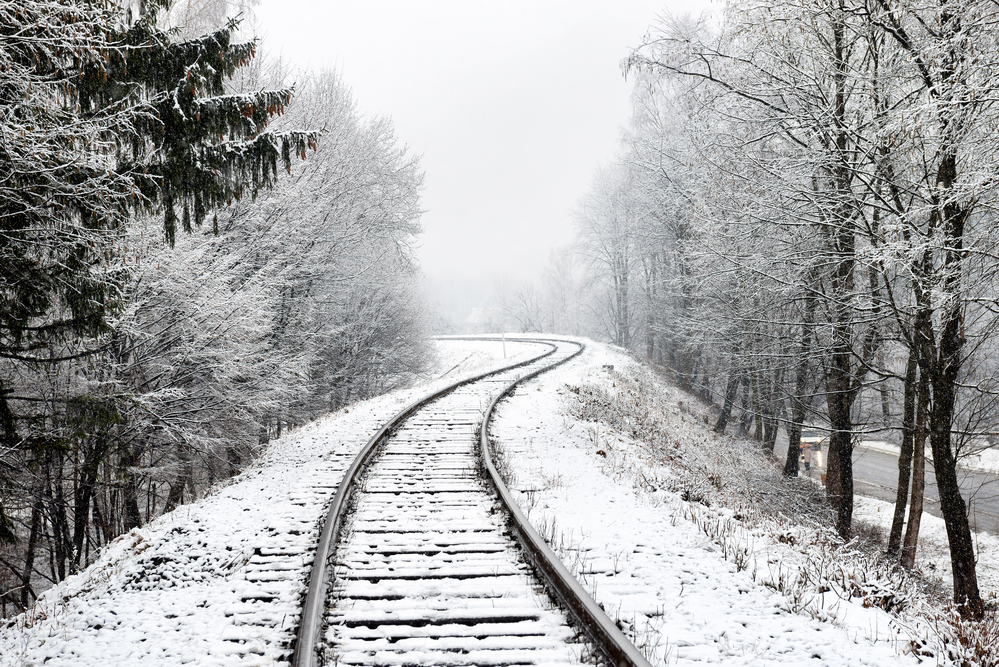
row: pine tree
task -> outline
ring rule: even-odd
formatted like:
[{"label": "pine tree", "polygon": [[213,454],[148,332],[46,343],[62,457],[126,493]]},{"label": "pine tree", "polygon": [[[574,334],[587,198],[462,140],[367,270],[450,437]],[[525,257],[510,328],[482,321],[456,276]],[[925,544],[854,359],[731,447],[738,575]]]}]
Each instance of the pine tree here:
[{"label": "pine tree", "polygon": [[[73,429],[56,427],[67,422],[67,406],[79,398],[69,394],[41,400],[39,377],[66,361],[100,353],[97,337],[108,331],[108,320],[122,305],[123,288],[129,277],[129,252],[122,242],[126,223],[133,214],[163,211],[165,237],[173,244],[178,221],[188,232],[214,209],[273,184],[280,161],[287,170],[292,156],[315,146],[315,134],[305,132],[265,133],[269,118],[283,112],[293,93],[288,89],[233,96],[225,94],[225,80],[254,57],[256,43],[234,43],[235,20],[214,33],[193,40],[174,41],[174,34],[156,27],[156,14],[170,3],[157,0],[135,20],[114,0],[0,0],[0,484],[41,458],[41,452],[68,447]],[[0,497],[0,542],[15,539]]]},{"label": "pine tree", "polygon": [[[126,219],[131,178],[113,169],[118,131],[130,132],[136,115],[115,107],[88,114],[80,114],[75,79],[80,68],[98,68],[110,46],[100,27],[112,18],[109,10],[95,3],[25,2],[21,0],[0,0],[0,359],[4,360],[0,377],[0,444],[3,454],[0,479],[8,478],[16,465],[16,454],[51,445],[44,436],[44,416],[36,403],[25,401],[22,376],[33,374],[39,364],[56,362],[81,352],[64,346],[63,341],[100,334],[118,298],[124,275],[119,262],[109,252]],[[0,505],[0,540],[13,540],[12,528]]]},{"label": "pine tree", "polygon": [[288,171],[293,152],[304,158],[307,149],[315,147],[315,133],[303,132],[268,133],[263,130],[274,115],[283,113],[292,96],[292,89],[267,90],[249,94],[226,94],[225,81],[255,56],[256,42],[233,43],[238,20],[231,20],[222,29],[193,40],[172,42],[171,33],[156,27],[156,9],[168,7],[170,0],[158,0],[159,6],[109,38],[118,48],[110,50],[105,62],[81,69],[79,84],[81,109],[91,113],[124,105],[134,105],[141,120],[123,143],[126,148],[119,156],[119,171],[130,175],[146,198],[140,203],[162,205],[166,238],[173,244],[179,212],[184,231],[192,231],[192,221],[200,226],[208,211],[241,198],[248,188],[252,195],[273,184],[279,160]]}]

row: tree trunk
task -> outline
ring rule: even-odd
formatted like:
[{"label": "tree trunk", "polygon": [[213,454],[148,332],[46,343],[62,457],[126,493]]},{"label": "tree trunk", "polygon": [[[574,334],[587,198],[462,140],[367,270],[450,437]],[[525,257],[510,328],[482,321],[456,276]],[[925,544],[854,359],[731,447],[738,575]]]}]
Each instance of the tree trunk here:
[{"label": "tree trunk", "polygon": [[774,414],[772,414],[767,417],[764,432],[764,438],[763,443],[765,451],[766,451],[772,455],[776,442],[779,424],[778,420]]},{"label": "tree trunk", "polygon": [[170,485],[170,489],[163,512],[168,513],[183,503],[184,490],[191,482],[192,472],[189,452],[185,445],[178,445],[178,465],[180,470],[177,476]]},{"label": "tree trunk", "polygon": [[853,368],[854,351],[852,345],[853,332],[856,322],[851,304],[855,291],[856,250],[854,197],[852,192],[851,139],[848,132],[847,108],[850,37],[847,33],[843,1],[839,3],[840,12],[832,16],[833,56],[832,82],[834,90],[833,117],[837,128],[833,136],[836,159],[830,171],[835,199],[833,213],[830,217],[830,254],[834,271],[832,275],[831,336],[827,376],[827,400],[831,431],[827,472],[827,495],[837,511],[837,531],[843,539],[849,539],[852,527],[853,492],[851,408],[860,386]]},{"label": "tree trunk", "polygon": [[182,475],[171,483],[169,492],[166,501],[163,512],[168,513],[183,503],[183,492],[186,485],[186,477]]},{"label": "tree trunk", "polygon": [[763,441],[764,424],[760,380],[755,371],[752,375],[752,410],[755,417],[755,427],[753,437],[756,441],[761,442]]},{"label": "tree trunk", "polygon": [[50,461],[48,467],[50,488],[49,499],[49,513],[52,525],[52,538],[53,572],[56,581],[62,581],[67,577],[66,566],[70,560],[72,549],[72,542],[66,513],[67,507],[64,496],[62,475],[63,469],[63,454],[56,452]]},{"label": "tree trunk", "polygon": [[735,363],[735,358],[733,354],[732,367],[729,373],[723,406],[713,430],[718,433],[724,433],[731,415],[732,410],[736,397],[739,384],[739,373]]},{"label": "tree trunk", "polygon": [[850,366],[850,346],[838,346],[832,355],[827,381],[827,405],[831,431],[827,464],[826,490],[828,500],[837,511],[837,531],[843,539],[849,539],[851,530],[853,502],[852,439],[852,424],[851,409],[855,393],[852,388],[853,382]]},{"label": "tree trunk", "polygon": [[910,569],[914,568],[924,501],[925,475],[925,444],[927,433],[926,429],[930,389],[929,380],[924,373],[920,373],[916,393],[916,404],[913,440],[912,487],[910,500],[909,515],[902,547],[900,562],[904,568]]},{"label": "tree trunk", "polygon": [[799,462],[801,454],[801,435],[808,405],[810,400],[806,402],[804,395],[808,385],[807,375],[808,369],[806,358],[801,356],[796,372],[795,395],[791,397],[792,413],[787,428],[789,442],[788,451],[783,471],[784,476],[795,477],[799,475]]},{"label": "tree trunk", "polygon": [[801,438],[802,426],[798,413],[797,401],[795,401],[795,406],[790,423],[788,425],[787,432],[789,440],[788,450],[783,470],[783,474],[788,477],[796,477],[799,473],[799,462],[801,455]]},{"label": "tree trunk", "polygon": [[[984,604],[978,587],[974,547],[964,501],[958,484],[955,453],[951,443],[951,429],[953,425],[964,338],[960,293],[961,268],[963,257],[963,238],[966,210],[955,200],[942,198],[938,201],[939,219],[945,240],[942,292],[950,298],[943,314],[937,354],[929,371],[932,390],[932,403],[929,415],[929,435],[941,508],[949,540],[952,570],[954,600],[965,619],[981,619],[984,614]],[[936,183],[942,193],[952,192],[957,178],[957,158],[953,149],[948,149],[938,168]]]},{"label": "tree trunk", "polygon": [[779,388],[783,381],[783,373],[781,369],[769,371],[770,376],[767,382],[762,383],[765,390],[763,397],[764,425],[762,442],[764,451],[772,456],[776,440],[779,424],[779,416],[783,410],[782,402],[778,397]]},{"label": "tree trunk", "polygon": [[915,410],[918,366],[916,349],[910,349],[904,383],[901,450],[898,462],[898,477],[892,526],[890,530],[887,547],[888,558],[894,559],[900,554],[903,527],[912,468]]},{"label": "tree trunk", "polygon": [[124,452],[120,464],[124,481],[123,498],[125,514],[123,530],[127,532],[142,525],[142,518],[138,501],[138,484],[135,473],[136,457],[131,445],[127,445],[123,448]]},{"label": "tree trunk", "polygon": [[[879,387],[881,401],[882,415],[882,425],[888,428],[891,424],[891,415],[890,402],[888,388],[885,382],[882,382]],[[883,359],[880,363],[882,369],[884,366],[884,362]]]},{"label": "tree trunk", "polygon": [[242,462],[242,458],[238,450],[234,445],[231,445],[226,448],[228,469],[228,476],[230,477],[234,476],[239,472],[239,468]]},{"label": "tree trunk", "polygon": [[616,298],[617,302],[616,307],[616,335],[617,339],[616,343],[621,347],[627,349],[630,347],[630,329],[629,306],[628,301],[629,295],[628,278],[626,267],[622,266],[620,274],[616,279],[617,291]]},{"label": "tree trunk", "polygon": [[741,406],[742,412],[737,432],[737,437],[746,437],[753,422],[754,416],[752,409],[750,397],[750,381],[748,375],[743,375],[741,379],[742,385],[742,397]]},{"label": "tree trunk", "polygon": [[936,372],[931,375],[933,399],[929,417],[929,437],[934,459],[934,469],[940,500],[940,508],[944,519],[950,546],[954,600],[965,618],[980,619],[984,613],[984,604],[981,598],[977,580],[974,546],[967,516],[967,509],[959,488],[956,468],[957,462],[951,443],[951,429],[954,417],[956,400],[956,388],[961,360],[960,354],[963,341],[961,326],[961,313],[953,307],[949,313],[940,337]]},{"label": "tree trunk", "polygon": [[93,436],[94,443],[84,453],[84,458],[77,486],[74,492],[74,521],[72,571],[76,572],[80,567],[83,555],[83,549],[90,524],[90,506],[96,485],[99,467],[108,448],[106,436]]},{"label": "tree trunk", "polygon": [[646,360],[651,363],[654,361],[655,351],[655,311],[657,279],[658,257],[657,253],[653,253],[649,259],[649,267],[646,278],[646,291],[648,295],[648,304],[646,309],[645,326],[645,336]]},{"label": "tree trunk", "polygon": [[841,493],[839,455],[839,449],[833,445],[833,436],[831,432],[829,442],[826,459],[826,483],[825,487],[827,500],[833,508],[838,510]]},{"label": "tree trunk", "polygon": [[953,418],[955,398],[954,386],[948,382],[939,387],[934,387],[933,404],[930,414],[930,442],[934,460],[934,469],[940,500],[941,512],[945,522],[950,548],[955,603],[960,606],[962,617],[980,619],[984,612],[984,604],[980,596],[977,580],[974,546],[967,516],[966,506],[959,488],[954,454],[951,445],[951,435],[950,430]]},{"label": "tree trunk", "polygon": [[[827,472],[827,495],[830,502],[837,511],[837,531],[843,539],[849,539],[852,526],[853,494],[852,450],[852,430],[833,429],[830,438]],[[835,461],[835,471],[832,469]]]},{"label": "tree trunk", "polygon": [[[713,391],[712,374],[710,365],[707,361],[703,361],[702,368],[701,378],[698,384],[698,395],[706,404],[713,405],[715,397]],[[702,353],[702,359],[705,357]]]},{"label": "tree trunk", "polygon": [[800,438],[807,409],[812,403],[811,396],[806,403],[805,394],[809,388],[809,375],[811,371],[809,362],[813,344],[816,300],[812,284],[815,280],[814,275],[807,280],[805,308],[796,368],[794,395],[790,398],[792,412],[788,430],[789,446],[783,472],[785,476],[797,476],[799,472],[800,446]]},{"label": "tree trunk", "polygon": [[34,569],[35,551],[40,531],[43,507],[43,486],[40,482],[37,488],[35,498],[32,505],[30,528],[28,541],[25,553],[25,564],[21,576],[20,604],[22,610],[26,610],[30,601],[29,595],[33,595],[31,584],[32,573]]}]

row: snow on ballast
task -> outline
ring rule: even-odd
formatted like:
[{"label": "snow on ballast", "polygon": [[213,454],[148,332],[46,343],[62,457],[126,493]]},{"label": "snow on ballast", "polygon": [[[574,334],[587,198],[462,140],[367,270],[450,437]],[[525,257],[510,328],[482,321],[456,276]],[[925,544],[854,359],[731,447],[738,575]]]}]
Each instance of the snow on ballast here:
[{"label": "snow on ballast", "polygon": [[[332,560],[333,573],[327,601],[324,664],[359,665],[565,665],[583,663],[593,651],[539,585],[507,527],[507,517],[478,469],[478,426],[491,399],[517,378],[553,361],[548,358],[462,387],[419,409],[390,434],[364,474]],[[567,358],[576,346],[560,344],[554,357]]]}]

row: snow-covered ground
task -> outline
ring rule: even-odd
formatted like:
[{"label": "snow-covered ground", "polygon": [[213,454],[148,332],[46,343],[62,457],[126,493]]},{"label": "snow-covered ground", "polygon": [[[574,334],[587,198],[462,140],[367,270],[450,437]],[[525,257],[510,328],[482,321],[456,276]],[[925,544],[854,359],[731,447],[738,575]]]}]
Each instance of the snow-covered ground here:
[{"label": "snow-covered ground", "polygon": [[[453,341],[440,345],[440,374],[421,386],[356,404],[276,440],[253,466],[205,498],[181,508],[113,541],[90,568],[47,591],[30,612],[8,620],[0,629],[0,665],[92,666],[142,664],[181,665],[273,665],[285,659],[292,641],[322,512],[352,457],[383,422],[411,402],[434,389],[502,362],[502,344]],[[537,354],[537,346],[506,342],[506,354],[512,358]]]},{"label": "snow-covered ground", "polygon": [[[525,509],[561,554],[657,664],[744,664],[889,665],[918,663],[903,651],[909,638],[925,631],[878,608],[887,592],[884,580],[866,581],[862,569],[843,569],[837,559],[847,551],[824,526],[779,511],[757,512],[739,499],[756,488],[722,472],[739,467],[745,444],[710,433],[703,408],[676,390],[661,385],[656,409],[669,431],[651,448],[635,429],[628,430],[579,416],[586,386],[613,393],[644,372],[625,355],[606,346],[591,344],[584,356],[524,387],[502,407],[494,433],[506,450]],[[251,468],[210,495],[115,540],[88,570],[49,590],[30,613],[11,619],[0,630],[0,665],[94,665],[123,664],[282,665],[291,642],[320,516],[350,458],[386,418],[431,389],[498,363],[504,354],[501,342],[441,342],[440,373],[421,386],[357,404],[276,440]],[[920,566],[947,586],[946,541],[940,521],[924,515]],[[996,540],[980,535],[980,577],[986,596],[996,596]],[[891,520],[888,504],[858,499],[857,518],[883,524]],[[821,594],[808,577],[835,564],[839,572],[821,574],[830,590]],[[529,355],[536,347],[506,341],[507,357]],[[859,595],[842,594],[854,583]],[[772,483],[763,475],[754,484]]]},{"label": "snow-covered ground", "polygon": [[[718,467],[729,466],[740,475],[737,448],[752,449],[754,445],[710,432],[705,411],[690,397],[662,385],[657,418],[666,421],[667,446],[681,453],[673,460],[655,451],[655,447],[603,422],[575,417],[571,404],[581,401],[579,387],[598,387],[607,392],[625,391],[623,379],[647,374],[626,355],[593,343],[580,359],[545,376],[518,392],[502,406],[492,433],[506,453],[522,503],[534,524],[585,582],[612,617],[616,617],[655,664],[683,665],[713,663],[756,665],[881,665],[918,664],[918,659],[905,651],[910,639],[925,636],[926,626],[904,615],[901,621],[877,605],[893,594],[891,577],[863,571],[871,562],[852,557],[829,530],[779,513],[742,520],[752,510],[718,503],[709,490],[733,484]],[[919,566],[949,587],[946,539],[941,520],[925,515]],[[981,535],[980,578],[986,597],[996,596],[996,539]],[[858,497],[856,519],[885,527],[891,522],[891,505]],[[845,564],[843,580],[826,592],[802,579]],[[697,478],[699,459],[708,462],[702,488],[690,485]],[[853,595],[843,592],[856,584]]]}]

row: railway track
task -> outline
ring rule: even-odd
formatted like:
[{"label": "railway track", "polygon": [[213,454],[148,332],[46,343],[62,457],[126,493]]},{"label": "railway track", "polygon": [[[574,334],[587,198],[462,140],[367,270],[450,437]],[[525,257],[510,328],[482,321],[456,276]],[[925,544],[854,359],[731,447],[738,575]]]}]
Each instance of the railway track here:
[{"label": "railway track", "polygon": [[406,408],[374,435],[344,475],[324,524],[310,578],[292,662],[295,667],[328,665],[562,665],[595,662],[614,665],[649,665],[642,656],[561,564],[530,525],[498,475],[489,450],[488,421],[497,402],[516,385],[575,356],[584,349],[578,343],[524,339],[538,345],[539,353],[532,359],[452,385]]}]

